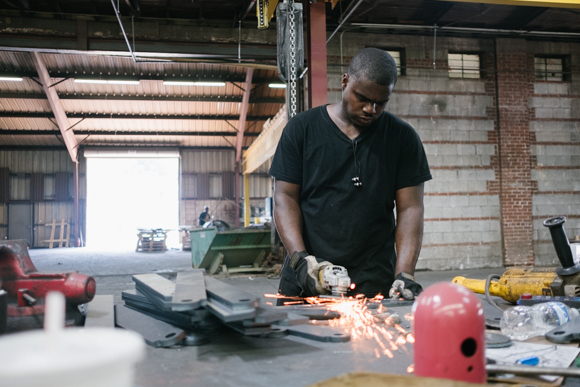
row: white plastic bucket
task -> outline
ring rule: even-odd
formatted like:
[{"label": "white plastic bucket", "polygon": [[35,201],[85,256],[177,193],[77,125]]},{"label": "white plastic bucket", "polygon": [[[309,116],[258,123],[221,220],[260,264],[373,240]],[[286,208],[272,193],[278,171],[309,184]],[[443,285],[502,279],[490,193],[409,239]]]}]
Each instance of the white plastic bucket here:
[{"label": "white plastic bucket", "polygon": [[143,338],[134,332],[111,328],[69,328],[62,330],[55,335],[48,334],[43,330],[0,336],[0,387],[132,387],[133,383],[135,363],[142,359],[145,353],[145,344]]}]

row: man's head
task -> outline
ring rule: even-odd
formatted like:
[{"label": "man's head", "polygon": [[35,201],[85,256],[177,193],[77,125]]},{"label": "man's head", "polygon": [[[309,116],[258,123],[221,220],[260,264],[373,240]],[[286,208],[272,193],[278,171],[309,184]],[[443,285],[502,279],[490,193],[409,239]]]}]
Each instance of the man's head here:
[{"label": "man's head", "polygon": [[366,127],[379,117],[386,107],[397,79],[397,70],[395,61],[386,51],[373,48],[366,48],[361,51],[352,59],[347,72],[342,78],[343,97],[342,101],[343,109],[347,119],[356,127]]},{"label": "man's head", "polygon": [[208,206],[204,206],[204,210],[206,213],[209,209],[209,207]]}]

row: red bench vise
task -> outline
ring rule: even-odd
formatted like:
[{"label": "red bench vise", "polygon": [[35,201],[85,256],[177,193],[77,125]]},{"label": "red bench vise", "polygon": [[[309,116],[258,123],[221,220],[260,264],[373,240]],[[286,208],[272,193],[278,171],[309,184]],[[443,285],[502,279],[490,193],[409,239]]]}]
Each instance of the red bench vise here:
[{"label": "red bench vise", "polygon": [[0,242],[0,289],[6,290],[8,297],[7,317],[26,316],[44,314],[44,300],[48,292],[53,291],[61,292],[69,305],[80,305],[91,301],[95,295],[96,285],[94,278],[77,272],[57,273],[39,273],[32,262],[28,252],[27,240],[7,240]]}]

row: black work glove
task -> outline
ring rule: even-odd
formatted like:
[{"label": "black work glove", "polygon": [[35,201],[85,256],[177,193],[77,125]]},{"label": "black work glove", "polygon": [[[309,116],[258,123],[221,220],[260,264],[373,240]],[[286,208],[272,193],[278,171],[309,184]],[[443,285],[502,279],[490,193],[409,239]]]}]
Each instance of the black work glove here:
[{"label": "black work glove", "polygon": [[406,300],[414,300],[423,290],[420,284],[416,282],[414,276],[403,272],[396,276],[391,288],[389,292],[389,298],[395,298],[402,297]]},{"label": "black work glove", "polygon": [[320,260],[304,251],[293,253],[290,260],[290,266],[295,273],[298,281],[298,283],[306,297],[310,297],[317,296],[321,294],[331,294],[331,290],[322,285],[322,280],[321,276],[325,267],[333,265],[327,261]]}]

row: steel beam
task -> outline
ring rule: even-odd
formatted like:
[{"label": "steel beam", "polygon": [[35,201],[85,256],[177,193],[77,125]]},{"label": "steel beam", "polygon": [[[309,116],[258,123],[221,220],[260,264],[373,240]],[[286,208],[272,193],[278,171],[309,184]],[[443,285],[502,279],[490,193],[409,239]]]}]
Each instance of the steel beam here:
[{"label": "steel beam", "polygon": [[580,8],[580,0],[444,0],[447,1],[455,1],[473,3],[495,4],[515,6],[533,6],[546,7],[569,8]]},{"label": "steel beam", "polygon": [[69,130],[70,124],[66,113],[55,90],[49,86],[52,84],[51,79],[39,53],[33,52],[31,55],[32,60],[36,68],[39,78],[52,110],[53,116],[56,120],[68,151],[71,158],[74,163],[78,163],[78,142],[72,130]]},{"label": "steel beam", "polygon": [[[102,119],[142,119],[185,120],[221,120],[236,121],[241,117],[237,115],[177,115],[149,114],[145,115],[135,114],[113,113],[70,113],[66,114],[69,118]],[[58,115],[47,112],[0,112],[0,117],[5,118],[54,118]],[[270,116],[246,116],[247,121],[264,121],[272,117]],[[70,126],[69,124],[65,129],[65,133],[71,133],[71,130],[66,131]]]},{"label": "steel beam", "polygon": [[[235,161],[236,165],[235,184],[236,204],[241,205],[240,196],[240,181],[241,165],[242,147],[245,129],[250,96],[253,73],[253,69],[249,67],[246,71],[246,80],[244,85],[244,89],[239,119],[238,134],[236,140],[236,150]],[[239,216],[236,216],[236,227],[239,227]]]},{"label": "steel beam", "polygon": [[[172,95],[136,95],[86,94],[57,94],[61,100],[99,100],[122,101],[150,101],[173,102],[208,102],[231,103],[238,103],[242,102],[242,97],[236,96],[200,96],[192,95],[188,96]],[[47,99],[45,94],[0,92],[0,99]],[[286,100],[282,97],[255,97],[250,99],[249,104],[283,104]]]},{"label": "steel beam", "polygon": [[308,10],[308,26],[307,30],[308,46],[308,106],[311,108],[323,105],[327,103],[327,61],[326,38],[326,16],[325,3],[321,1],[304,5]]},{"label": "steel beam", "polygon": [[[93,136],[163,136],[206,136],[229,137],[237,136],[237,132],[201,132],[197,131],[193,132],[189,131],[172,131],[168,132],[162,131],[121,131],[99,130],[89,130],[76,131],[75,135],[85,135],[89,134]],[[44,135],[59,135],[62,133],[57,130],[41,130],[19,129],[0,129],[0,135],[33,135],[37,136]],[[261,133],[252,133],[246,132],[245,137],[257,137]]]},{"label": "steel beam", "polygon": [[282,107],[276,115],[276,116],[265,123],[261,134],[244,153],[243,172],[245,174],[251,173],[259,167],[274,155],[275,151],[283,130],[287,122],[287,115],[286,108]]}]

